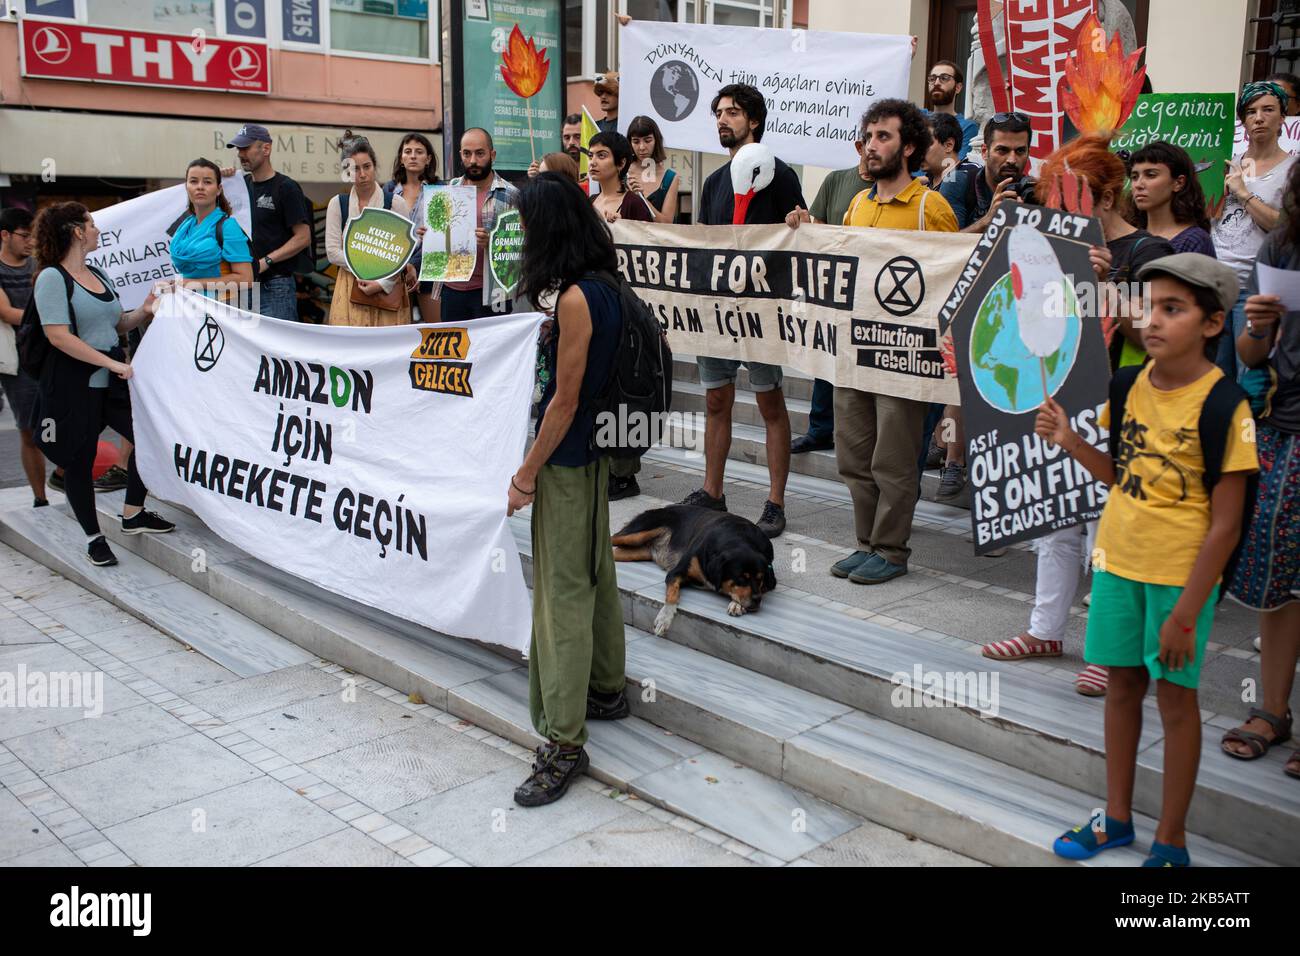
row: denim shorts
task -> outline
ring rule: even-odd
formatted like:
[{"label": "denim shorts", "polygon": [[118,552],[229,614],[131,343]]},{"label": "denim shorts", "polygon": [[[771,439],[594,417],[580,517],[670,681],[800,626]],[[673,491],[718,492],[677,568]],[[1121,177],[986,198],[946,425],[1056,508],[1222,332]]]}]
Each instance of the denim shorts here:
[{"label": "denim shorts", "polygon": [[740,360],[700,356],[697,360],[701,384],[706,388],[719,388],[735,382],[740,365],[744,365],[749,371],[750,390],[757,393],[780,389],[783,381],[782,366],[753,362],[744,362]]}]

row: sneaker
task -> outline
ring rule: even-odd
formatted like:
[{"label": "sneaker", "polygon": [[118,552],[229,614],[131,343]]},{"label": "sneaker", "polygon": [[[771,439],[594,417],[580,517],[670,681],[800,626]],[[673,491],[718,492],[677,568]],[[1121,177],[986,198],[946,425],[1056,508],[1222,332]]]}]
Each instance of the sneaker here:
[{"label": "sneaker", "polygon": [[814,451],[829,450],[834,449],[834,440],[829,438],[819,439],[809,435],[804,435],[792,441],[791,454],[800,454]]},{"label": "sneaker", "polygon": [[702,507],[723,512],[727,511],[725,497],[725,493],[722,497],[715,498],[702,489],[691,492],[680,504]]},{"label": "sneaker", "polygon": [[113,465],[93,483],[96,492],[110,492],[124,489],[127,485],[128,476],[126,470],[117,465]]},{"label": "sneaker", "polygon": [[925,465],[927,469],[936,469],[941,467],[944,463],[946,455],[946,450],[937,445],[931,439],[926,457]]},{"label": "sneaker", "polygon": [[834,576],[840,578],[846,578],[868,559],[875,556],[873,552],[856,550],[849,556],[840,560],[831,566],[830,573]]},{"label": "sneaker", "polygon": [[950,499],[959,495],[966,485],[966,466],[955,462],[948,462],[941,467],[940,480],[937,492],[937,499]]},{"label": "sneaker", "polygon": [[562,750],[555,744],[549,743],[538,747],[530,776],[515,790],[514,799],[517,804],[527,807],[541,806],[554,802],[563,796],[575,778],[589,768],[589,759],[584,749]]},{"label": "sneaker", "polygon": [[641,495],[641,490],[635,476],[619,477],[611,475],[608,484],[608,501],[616,501]]},{"label": "sneaker", "polygon": [[848,575],[848,579],[851,583],[860,584],[879,584],[907,574],[908,570],[906,564],[894,564],[878,554],[873,554],[856,569]]},{"label": "sneaker", "polygon": [[765,502],[761,517],[757,523],[757,527],[769,538],[775,538],[781,535],[786,527],[786,521],[784,507],[769,500]]},{"label": "sneaker", "polygon": [[160,533],[167,533],[175,530],[175,525],[153,512],[142,510],[130,518],[122,517],[122,528],[123,534]]},{"label": "sneaker", "polygon": [[64,476],[60,471],[56,470],[47,478],[46,484],[50,488],[61,492],[65,490],[64,481]]},{"label": "sneaker", "polygon": [[98,566],[105,566],[116,565],[118,561],[102,534],[89,542],[87,549],[87,557],[91,564]]},{"label": "sneaker", "polygon": [[33,504],[33,508],[37,508],[44,507],[48,506],[48,500],[44,498],[34,498]]},{"label": "sneaker", "polygon": [[608,695],[599,693],[589,689],[587,694],[586,719],[591,720],[618,720],[630,716],[630,709],[625,692],[621,691]]}]

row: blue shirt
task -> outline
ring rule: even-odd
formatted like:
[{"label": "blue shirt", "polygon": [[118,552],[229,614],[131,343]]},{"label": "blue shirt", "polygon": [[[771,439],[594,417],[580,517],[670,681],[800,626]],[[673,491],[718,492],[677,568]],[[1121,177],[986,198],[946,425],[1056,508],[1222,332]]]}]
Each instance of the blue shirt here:
[{"label": "blue shirt", "polygon": [[[104,293],[93,293],[74,280],[71,303],[76,319],[76,336],[96,350],[107,352],[119,344],[118,324],[123,314],[121,304],[111,283],[105,283]],[[57,268],[46,268],[39,273],[33,290],[42,326],[70,325],[69,301],[63,276]],[[89,387],[104,388],[109,385],[109,371],[100,367],[90,376]]]},{"label": "blue shirt", "polygon": [[938,191],[948,202],[952,209],[960,230],[966,228],[977,218],[975,214],[975,182],[972,178],[982,176],[983,166],[969,162],[959,162],[939,184]]},{"label": "blue shirt", "polygon": [[[235,221],[217,208],[200,223],[193,214],[186,217],[172,238],[170,251],[174,269],[185,279],[206,279],[220,277],[220,263],[252,263],[247,236]],[[231,219],[222,226],[222,245],[218,245],[216,235],[216,223],[227,218]]]}]

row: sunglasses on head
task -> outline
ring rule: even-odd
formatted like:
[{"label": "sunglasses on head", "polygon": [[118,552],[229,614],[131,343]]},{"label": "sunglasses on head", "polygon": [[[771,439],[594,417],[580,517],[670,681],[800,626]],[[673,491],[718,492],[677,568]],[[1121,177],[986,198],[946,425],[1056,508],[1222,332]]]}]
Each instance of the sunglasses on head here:
[{"label": "sunglasses on head", "polygon": [[993,115],[992,121],[996,123],[1004,123],[1014,121],[1029,125],[1030,123],[1030,118],[1027,114],[1016,111],[1010,112],[1000,112]]}]

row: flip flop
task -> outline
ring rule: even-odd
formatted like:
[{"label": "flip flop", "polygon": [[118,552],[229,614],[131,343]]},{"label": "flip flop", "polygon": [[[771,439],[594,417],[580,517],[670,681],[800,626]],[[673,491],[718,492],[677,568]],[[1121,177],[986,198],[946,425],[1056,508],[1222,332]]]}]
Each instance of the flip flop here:
[{"label": "flip flop", "polygon": [[1009,661],[1021,660],[1040,657],[1058,657],[1063,655],[1063,641],[1040,641],[1027,634],[1023,634],[1011,639],[991,643],[984,646],[982,652],[983,656],[991,659]]}]

